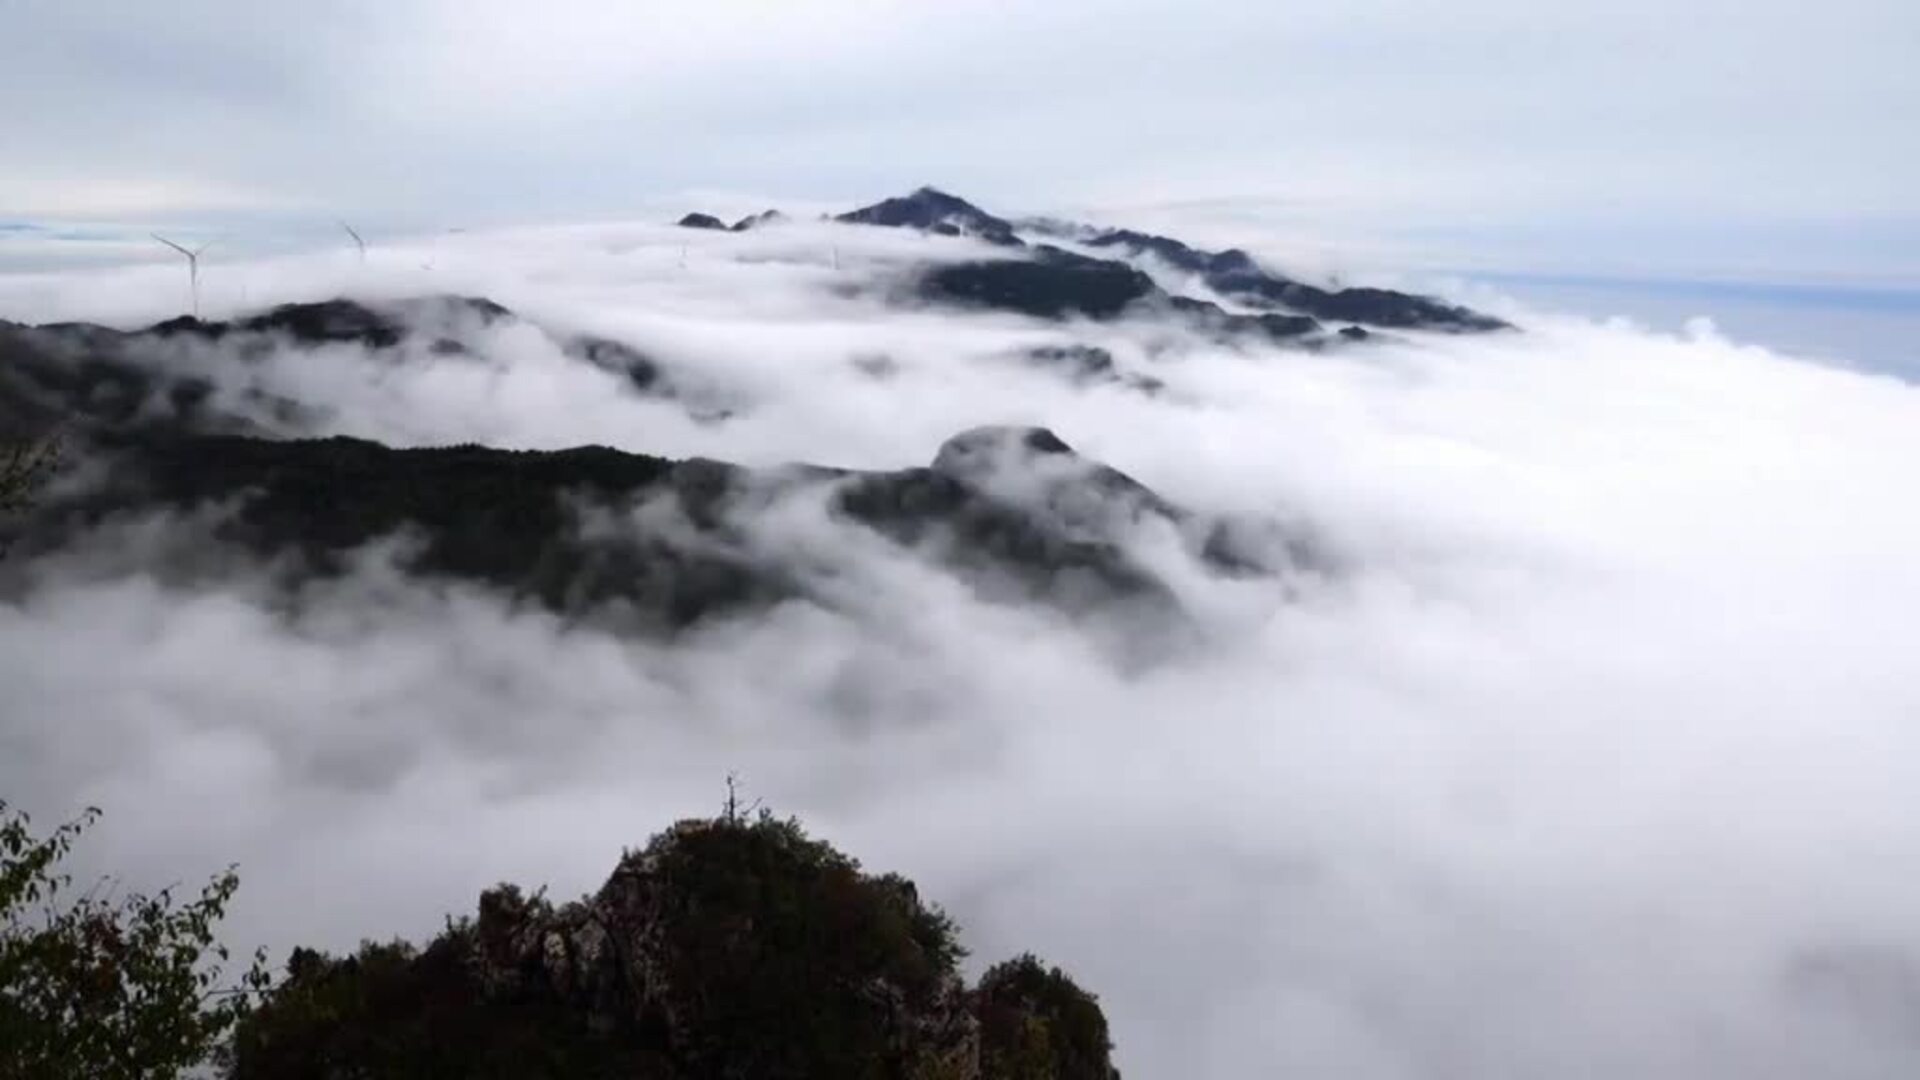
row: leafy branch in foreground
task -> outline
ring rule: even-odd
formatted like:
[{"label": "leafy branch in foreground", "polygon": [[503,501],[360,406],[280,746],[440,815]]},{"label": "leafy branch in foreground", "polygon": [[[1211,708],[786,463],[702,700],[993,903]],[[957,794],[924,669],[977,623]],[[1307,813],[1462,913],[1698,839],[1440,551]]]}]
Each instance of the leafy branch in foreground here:
[{"label": "leafy branch in foreground", "polygon": [[269,980],[262,949],[234,985],[222,980],[230,954],[214,933],[239,882],[232,868],[210,880],[193,901],[177,902],[172,887],[151,895],[117,894],[105,880],[75,896],[71,876],[57,869],[81,834],[100,817],[93,808],[41,838],[33,834],[29,817],[0,801],[0,1076],[25,1080],[61,1080],[83,1077],[105,1080],[166,1080],[210,1059]]}]

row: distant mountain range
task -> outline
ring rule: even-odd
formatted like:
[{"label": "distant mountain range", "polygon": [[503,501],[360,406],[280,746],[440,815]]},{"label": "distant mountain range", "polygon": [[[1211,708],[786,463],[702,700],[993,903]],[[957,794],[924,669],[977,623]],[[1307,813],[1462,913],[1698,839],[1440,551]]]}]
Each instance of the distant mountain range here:
[{"label": "distant mountain range", "polygon": [[[958,300],[1045,317],[1078,314],[1096,318],[1110,317],[1138,302],[1169,299],[1127,261],[1092,257],[1024,238],[1021,226],[935,187],[924,188],[834,217],[843,223],[918,230],[940,235],[973,237],[995,246],[1029,250],[1030,257],[987,260],[943,268],[929,279],[925,290],[930,298]],[[1349,332],[1367,327],[1475,332],[1511,329],[1499,319],[1431,298],[1376,288],[1325,289],[1270,271],[1242,250],[1206,251],[1165,236],[1052,221],[1025,225],[1033,236],[1119,254],[1135,260],[1149,257],[1198,278],[1211,291],[1242,305],[1294,321],[1232,322],[1235,317],[1204,301],[1173,299],[1177,310],[1222,319],[1235,331],[1263,332],[1275,337],[1306,337],[1321,330],[1320,322],[1347,322]],[[695,212],[680,220],[683,226],[743,231],[780,220],[775,210],[727,226],[713,216]]]},{"label": "distant mountain range", "polygon": [[[14,599],[66,575],[137,576],[172,586],[242,583],[266,610],[293,612],[377,560],[355,585],[384,591],[389,567],[436,593],[457,586],[519,609],[648,641],[684,644],[723,621],[809,605],[858,619],[877,609],[882,633],[935,579],[991,605],[1031,608],[1038,626],[1070,625],[1131,672],[1206,634],[1199,581],[1263,603],[1336,562],[1299,523],[1187,506],[1073,447],[1050,427],[983,417],[911,464],[865,469],[668,457],[595,445],[540,451],[479,445],[399,446],[340,436],[339,400],[316,388],[337,375],[361,395],[382,393],[388,374],[427,371],[480,382],[532,358],[548,384],[620,399],[639,420],[690,420],[699,435],[730,436],[766,405],[671,338],[631,341],[524,314],[485,296],[431,295],[290,302],[223,320],[181,316],[131,330],[88,323],[0,324],[0,444],[57,437],[68,466],[23,515],[0,521],[0,597]],[[240,1026],[230,1076],[338,1075],[904,1076],[988,1080],[1116,1080],[1105,1013],[1063,972],[1025,954],[963,980],[953,923],[897,874],[873,875],[785,820],[737,815],[731,795],[723,818],[682,823],[622,857],[602,888],[569,904],[501,885],[424,946],[367,944],[350,956],[296,950],[275,993]],[[1066,224],[1015,223],[926,187],[837,217],[834,228],[915,230],[981,244],[928,243],[925,257],[877,259],[827,283],[817,264],[738,277],[744,291],[787,280],[840,317],[894,317],[925,337],[962,339],[940,362],[996,364],[988,378],[1130,409],[1191,407],[1178,385],[1182,351],[1225,352],[1254,365],[1381,348],[1381,338],[1507,330],[1501,321],[1429,298],[1376,289],[1325,289],[1280,276],[1241,250],[1204,251],[1163,236]],[[893,392],[894,357],[854,353],[829,390]],[[731,223],[697,212],[679,221],[723,246],[786,220],[769,210]]]},{"label": "distant mountain range", "polygon": [[[678,404],[701,423],[726,424],[737,406],[701,395],[697,370],[624,341],[527,323],[508,307],[480,297],[435,296],[377,303],[346,299],[289,304],[223,322],[183,316],[130,332],[86,323],[0,326],[0,427],[18,434],[62,430],[91,467],[88,482],[64,487],[17,530],[26,561],[135,514],[164,510],[207,519],[205,540],[271,557],[289,585],[347,569],[351,553],[385,537],[402,537],[401,564],[420,575],[476,583],[571,616],[612,619],[642,632],[673,632],[714,617],[798,598],[834,605],[833,586],[754,537],[753,513],[783,499],[816,499],[828,515],[886,544],[919,551],[987,596],[1047,603],[1072,613],[1150,609],[1178,617],[1171,588],[1131,551],[1142,530],[1163,530],[1205,573],[1271,575],[1314,559],[1311,544],[1269,523],[1221,519],[1180,508],[1126,475],[1080,456],[1047,429],[987,427],[955,434],[928,465],[882,472],[799,465],[768,470],[703,459],[674,460],[594,446],[540,453],[471,446],[401,449],[326,434],[322,407],[250,381],[245,373],[267,356],[347,345],[399,364],[424,353],[440,363],[485,362],[491,333],[506,327],[538,332],[567,357],[617,376],[623,392]],[[1309,349],[1362,347],[1378,331],[1490,332],[1507,328],[1500,320],[1427,298],[1377,289],[1322,289],[1270,272],[1242,250],[1204,251],[1163,236],[1058,224],[1020,226],[949,194],[926,188],[838,216],[841,224],[979,238],[1005,255],[929,261],[908,271],[892,298],[1055,321],[1145,319],[1206,338],[1243,339]],[[1072,382],[1158,395],[1163,385],[1092,344],[1034,347],[1009,358]],[[1145,264],[1191,275],[1221,302],[1172,294],[1155,282]],[[779,226],[782,216],[771,210],[733,223],[691,213],[680,225],[742,232]],[[164,557],[169,573],[203,573],[220,564],[194,544]],[[212,349],[233,360],[225,377],[182,363],[183,349]],[[669,507],[672,525],[634,511],[641,506]],[[590,519],[619,519],[621,528],[587,528]]]}]

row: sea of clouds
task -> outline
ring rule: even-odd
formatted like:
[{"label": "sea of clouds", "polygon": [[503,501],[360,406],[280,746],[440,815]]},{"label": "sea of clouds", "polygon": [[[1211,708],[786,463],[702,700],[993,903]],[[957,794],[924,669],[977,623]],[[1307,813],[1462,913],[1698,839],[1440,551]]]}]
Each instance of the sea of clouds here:
[{"label": "sea of clouds", "polygon": [[[977,965],[1033,948],[1100,994],[1131,1077],[1856,1079],[1912,1075],[1920,1053],[1920,684],[1912,637],[1920,604],[1920,387],[1725,340],[1704,323],[1677,337],[1502,305],[1521,332],[1461,337],[1414,334],[1320,352],[1208,342],[1147,319],[1063,325],[899,303],[897,281],[920,261],[979,256],[969,241],[807,222],[740,235],[623,224],[476,233],[207,266],[200,301],[214,317],[292,299],[463,293],[499,300],[526,320],[474,329],[485,357],[286,349],[251,367],[218,348],[183,348],[172,361],[236,390],[252,384],[321,408],[299,433],[351,434],[396,445],[609,446],[669,456],[883,468],[924,465],[952,433],[984,423],[1038,424],[1190,509],[1271,517],[1312,533],[1332,568],[1277,583],[1173,574],[1201,643],[1153,665],[1127,665],[1054,613],[990,603],[911,555],[799,505],[771,511],[755,534],[846,570],[842,605],[788,605],[668,644],[608,636],[468,587],[410,583],[378,554],[289,615],[248,571],[186,590],[137,571],[48,563],[40,587],[0,606],[0,795],[47,818],[104,807],[81,864],[150,888],[241,864],[230,942],[348,948],[364,937],[425,936],[503,878],[570,896],[597,886],[620,853],[677,818],[717,811],[727,775],[876,868],[903,871],[959,918]],[[188,304],[179,266],[0,275],[0,318],[142,325]],[[639,346],[727,420],[628,392],[620,377],[568,358],[539,326],[604,335]],[[1164,391],[1075,382],[1016,358],[1034,344],[1096,344]]]}]

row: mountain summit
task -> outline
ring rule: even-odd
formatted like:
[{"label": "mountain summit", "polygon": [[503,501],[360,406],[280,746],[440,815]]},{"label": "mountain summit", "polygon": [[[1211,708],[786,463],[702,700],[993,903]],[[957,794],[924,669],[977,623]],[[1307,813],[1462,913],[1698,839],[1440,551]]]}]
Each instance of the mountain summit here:
[{"label": "mountain summit", "polygon": [[914,228],[945,235],[963,235],[974,236],[995,244],[1012,247],[1024,246],[1011,222],[988,213],[966,200],[929,186],[923,186],[906,196],[893,198],[840,215],[835,219],[845,223]]}]

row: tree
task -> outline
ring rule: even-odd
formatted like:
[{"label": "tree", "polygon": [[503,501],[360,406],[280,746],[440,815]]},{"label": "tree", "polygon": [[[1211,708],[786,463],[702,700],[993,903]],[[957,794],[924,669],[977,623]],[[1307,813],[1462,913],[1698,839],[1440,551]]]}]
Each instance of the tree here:
[{"label": "tree", "polygon": [[13,512],[27,505],[28,497],[58,461],[58,443],[51,439],[35,441],[19,441],[0,447],[0,512]]},{"label": "tree", "polygon": [[213,934],[239,882],[232,868],[208,881],[194,901],[177,902],[171,887],[153,895],[121,894],[106,880],[75,896],[71,876],[57,869],[80,835],[99,818],[94,808],[39,838],[32,833],[30,817],[0,802],[0,1075],[15,1080],[167,1080],[211,1059],[247,1008],[249,998],[268,987],[264,950],[257,952],[236,986],[223,984],[223,967],[231,955]]},{"label": "tree", "polygon": [[1030,953],[991,967],[981,979],[977,1007],[981,1022],[981,1074],[1001,1080],[1117,1080],[1118,1074],[1109,1061],[1112,1045],[1106,1020],[1095,996],[1078,987],[1060,968],[1048,966]]},{"label": "tree", "polygon": [[[26,507],[33,492],[58,463],[58,442],[51,438],[38,441],[22,441],[0,445],[0,515],[9,515]],[[9,546],[7,537],[0,535],[0,557],[5,555]]]},{"label": "tree", "polygon": [[[79,837],[100,815],[93,807],[41,838],[33,834],[31,818],[0,800],[0,1077],[15,1080],[167,1080],[216,1056],[250,1001],[269,986],[264,950],[257,952],[236,986],[223,985],[223,969],[231,954],[213,935],[239,882],[233,867],[210,880],[193,901],[177,902],[171,887],[153,895],[120,892],[105,879],[75,896],[71,875],[58,870]],[[0,447],[0,513],[18,512],[57,463],[57,442],[48,439]]]},{"label": "tree", "polygon": [[347,957],[295,949],[284,978],[238,1028],[227,1080],[339,1080],[343,1077],[459,1077],[465,1080],[812,1080],[1115,1080],[1106,1021],[1097,999],[1030,955],[993,968],[977,991],[968,991],[957,968],[964,953],[953,920],[898,874],[873,874],[790,819],[742,811],[732,783],[723,817],[680,822],[622,858],[599,891],[565,905],[508,884],[483,892],[475,916],[453,920],[425,946],[369,942]]}]

